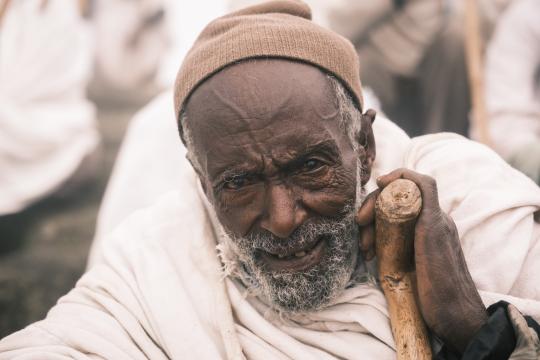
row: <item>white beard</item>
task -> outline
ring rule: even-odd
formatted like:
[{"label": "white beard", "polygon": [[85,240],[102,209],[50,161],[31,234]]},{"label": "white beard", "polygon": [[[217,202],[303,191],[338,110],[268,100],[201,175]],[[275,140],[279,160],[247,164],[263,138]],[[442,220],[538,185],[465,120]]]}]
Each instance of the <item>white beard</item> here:
[{"label": "white beard", "polygon": [[[327,305],[340,294],[351,281],[351,277],[357,265],[358,251],[358,230],[354,218],[357,206],[348,205],[340,219],[324,218],[306,222],[296,229],[287,242],[277,238],[271,233],[266,231],[256,234],[250,234],[245,237],[236,237],[230,234],[226,234],[220,245],[221,256],[228,273],[242,281],[250,293],[258,297],[279,312],[292,313],[306,312],[319,309]],[[285,252],[290,247],[296,247],[304,243],[313,243],[321,234],[325,236],[326,248],[320,263],[305,271],[296,272],[284,271],[269,271],[257,260],[256,251],[263,249],[276,249],[276,245]],[[365,199],[365,192],[360,190],[360,204]]]}]

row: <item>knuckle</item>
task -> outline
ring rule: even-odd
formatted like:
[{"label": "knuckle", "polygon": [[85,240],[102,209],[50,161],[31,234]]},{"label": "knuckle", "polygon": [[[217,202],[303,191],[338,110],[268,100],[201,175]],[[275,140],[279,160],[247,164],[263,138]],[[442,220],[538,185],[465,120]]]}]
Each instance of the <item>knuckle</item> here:
[{"label": "knuckle", "polygon": [[436,180],[432,177],[428,175],[424,174],[418,173],[418,176],[423,186],[432,188],[435,187],[436,187]]},{"label": "knuckle", "polygon": [[435,188],[437,187],[437,183],[435,179],[432,177],[427,175],[423,175],[426,180],[426,181],[429,185],[430,186]]},{"label": "knuckle", "polygon": [[403,168],[398,168],[396,171],[397,174],[401,177],[410,171],[409,169],[402,167]]},{"label": "knuckle", "polygon": [[438,188],[436,180],[432,177],[425,175],[421,175],[422,182],[421,186],[424,193],[431,198],[437,198],[438,196]]}]

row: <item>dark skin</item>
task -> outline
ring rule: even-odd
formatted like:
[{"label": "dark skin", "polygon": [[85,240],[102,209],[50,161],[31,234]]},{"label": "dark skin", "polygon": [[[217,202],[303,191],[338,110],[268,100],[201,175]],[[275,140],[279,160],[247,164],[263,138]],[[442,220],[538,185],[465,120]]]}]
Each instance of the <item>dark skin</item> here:
[{"label": "dark skin", "polygon": [[402,167],[376,179],[379,189],[370,194],[357,213],[357,222],[362,229],[360,247],[365,259],[370,261],[374,256],[374,235],[375,201],[378,193],[394,180],[401,178],[410,180],[417,184],[422,194],[422,209],[415,227],[415,261],[419,307],[427,326],[455,351],[462,353],[470,340],[487,319],[486,311],[470,274],[462,251],[456,226],[452,219],[440,209],[436,181],[430,177]]},{"label": "dark skin", "polygon": [[[240,63],[218,72],[195,90],[187,104],[186,113],[193,140],[193,148],[200,166],[197,170],[205,193],[225,228],[237,235],[244,236],[252,231],[267,230],[285,241],[297,227],[310,218],[338,216],[355,195],[357,158],[367,170],[359,181],[364,185],[369,180],[371,167],[375,157],[375,144],[372,127],[376,112],[370,110],[361,116],[361,130],[354,139],[359,143],[358,151],[354,150],[348,138],[339,126],[339,113],[333,89],[326,75],[315,67],[301,63],[274,59]],[[415,258],[418,283],[418,298],[423,316],[429,328],[451,347],[460,353],[486,320],[486,313],[464,259],[454,221],[440,209],[435,181],[430,177],[405,169],[399,169],[377,179],[380,190],[397,178],[410,179],[418,185],[422,193],[423,208],[415,228]],[[374,233],[373,229],[375,192],[370,195],[358,211],[357,220],[360,227],[359,256],[369,259],[373,257]]]}]

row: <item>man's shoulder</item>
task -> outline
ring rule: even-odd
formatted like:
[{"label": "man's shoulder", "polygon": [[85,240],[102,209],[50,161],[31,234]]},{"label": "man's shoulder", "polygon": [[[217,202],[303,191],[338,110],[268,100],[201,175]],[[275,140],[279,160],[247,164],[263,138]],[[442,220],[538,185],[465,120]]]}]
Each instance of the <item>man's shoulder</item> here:
[{"label": "man's shoulder", "polygon": [[512,167],[490,148],[482,144],[453,133],[441,133],[413,138],[404,158],[404,166],[435,178],[437,182],[441,204],[448,211],[463,203],[467,197],[476,199],[477,203],[485,205],[499,203],[500,209],[524,206],[540,206],[540,188],[525,175]]},{"label": "man's shoulder", "polygon": [[405,161],[410,165],[422,163],[423,164],[430,164],[434,166],[442,166],[447,164],[466,161],[479,160],[489,166],[501,166],[510,170],[510,166],[494,151],[487,146],[478,142],[469,139],[456,133],[442,132],[443,133],[430,134],[412,138],[410,145],[405,155]]},{"label": "man's shoulder", "polygon": [[411,143],[404,156],[404,166],[436,178],[439,181],[451,181],[464,187],[481,182],[495,182],[502,179],[506,180],[509,184],[525,184],[534,192],[538,187],[523,174],[513,168],[507,163],[493,150],[487,146],[478,142],[470,140],[460,135],[452,133],[439,133],[416,137],[412,139]]}]

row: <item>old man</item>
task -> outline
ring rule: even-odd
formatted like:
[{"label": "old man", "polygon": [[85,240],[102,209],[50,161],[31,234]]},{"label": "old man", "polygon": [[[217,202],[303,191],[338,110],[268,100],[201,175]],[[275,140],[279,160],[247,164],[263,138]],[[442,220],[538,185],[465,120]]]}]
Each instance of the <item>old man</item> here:
[{"label": "old man", "polygon": [[180,69],[175,88],[175,108],[180,132],[193,170],[184,169],[179,193],[170,193],[157,204],[128,218],[104,245],[103,260],[92,268],[43,320],[0,341],[0,359],[27,358],[54,359],[216,359],[220,358],[279,359],[395,359],[395,349],[385,299],[373,276],[373,201],[379,189],[401,176],[415,182],[421,190],[424,205],[415,230],[415,257],[420,308],[431,333],[435,355],[450,358],[509,357],[512,352],[534,358],[539,347],[535,319],[540,320],[540,287],[535,279],[540,261],[540,225],[534,222],[534,213],[540,209],[540,189],[488,149],[456,135],[442,134],[412,139],[386,119],[375,119],[374,111],[364,111],[356,52],[348,41],[311,23],[309,8],[300,2],[280,0],[254,6],[215,20],[201,33]]}]

